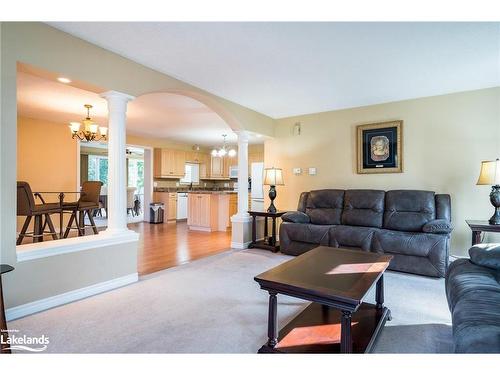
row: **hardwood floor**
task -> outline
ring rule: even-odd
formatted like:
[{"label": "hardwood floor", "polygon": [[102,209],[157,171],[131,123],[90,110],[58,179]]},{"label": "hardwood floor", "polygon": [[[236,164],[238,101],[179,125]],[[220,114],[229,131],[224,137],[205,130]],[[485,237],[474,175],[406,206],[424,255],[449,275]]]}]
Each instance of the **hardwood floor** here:
[{"label": "hardwood floor", "polygon": [[143,222],[139,223],[129,224],[129,228],[139,233],[140,237],[138,253],[138,269],[139,275],[144,275],[175,266],[224,251],[230,248],[231,238],[231,232],[211,232],[189,231],[185,221],[174,223],[152,224]]},{"label": "hardwood floor", "polygon": [[[136,231],[140,234],[138,253],[138,271],[139,275],[144,275],[175,266],[197,259],[216,254],[230,248],[231,238],[231,232],[211,232],[189,231],[185,220],[175,223],[151,224],[146,222],[132,223],[128,224],[129,229]],[[23,244],[32,242],[32,238],[24,238]],[[68,237],[74,237],[78,234],[73,230]],[[91,235],[92,231],[90,228],[86,228],[86,234]],[[44,236],[44,241],[51,240],[50,236]],[[99,228],[100,231],[105,228]]]}]

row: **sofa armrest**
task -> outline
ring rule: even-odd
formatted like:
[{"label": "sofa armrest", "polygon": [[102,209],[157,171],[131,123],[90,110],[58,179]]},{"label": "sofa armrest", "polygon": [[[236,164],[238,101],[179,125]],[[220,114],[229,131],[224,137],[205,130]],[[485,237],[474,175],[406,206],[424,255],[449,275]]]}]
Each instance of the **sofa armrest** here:
[{"label": "sofa armrest", "polygon": [[287,212],[281,216],[281,219],[286,222],[299,223],[304,223],[302,224],[310,223],[310,217],[306,214],[300,211],[291,211]]},{"label": "sofa armrest", "polygon": [[500,270],[500,244],[495,243],[493,244],[479,244],[475,245],[469,249],[469,254],[471,262],[479,266],[487,267],[496,270]]},{"label": "sofa armrest", "polygon": [[441,234],[448,234],[452,232],[453,228],[453,226],[450,221],[443,219],[435,219],[437,220],[432,220],[423,225],[422,230],[422,231],[426,233]]}]

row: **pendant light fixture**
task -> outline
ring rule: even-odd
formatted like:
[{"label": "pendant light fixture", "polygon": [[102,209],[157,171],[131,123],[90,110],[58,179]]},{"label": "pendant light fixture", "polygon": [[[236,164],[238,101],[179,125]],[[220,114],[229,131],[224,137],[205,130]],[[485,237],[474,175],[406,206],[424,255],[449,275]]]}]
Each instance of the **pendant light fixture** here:
[{"label": "pendant light fixture", "polygon": [[87,117],[82,121],[84,126],[82,131],[80,130],[81,124],[80,122],[70,122],[69,128],[70,127],[73,139],[77,138],[81,141],[86,142],[94,141],[107,140],[107,127],[102,127],[95,123],[90,116],[90,109],[94,107],[88,103],[83,106],[87,109]]},{"label": "pendant light fixture", "polygon": [[222,138],[223,136],[223,145],[219,149],[215,148],[212,149],[211,154],[214,157],[225,157],[223,156],[235,157],[237,153],[235,149],[231,147],[229,150],[226,144],[226,139],[227,135],[223,133]]}]

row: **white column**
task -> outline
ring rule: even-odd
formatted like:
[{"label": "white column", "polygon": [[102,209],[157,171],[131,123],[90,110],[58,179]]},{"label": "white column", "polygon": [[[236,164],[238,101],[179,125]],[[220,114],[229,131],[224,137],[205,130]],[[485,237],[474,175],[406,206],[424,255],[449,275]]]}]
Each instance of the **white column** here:
[{"label": "white column", "polygon": [[127,198],[126,163],[126,117],[127,103],[135,97],[126,94],[114,91],[109,91],[99,95],[107,100],[108,106],[108,187],[107,191],[108,195],[107,199],[108,207],[108,220],[106,234],[116,234],[128,231],[127,224],[126,202]]},{"label": "white column", "polygon": [[238,138],[238,207],[237,216],[240,218],[249,218],[248,209],[248,135],[245,131],[241,131],[237,132]]},{"label": "white column", "polygon": [[231,218],[232,224],[232,239],[231,248],[245,249],[250,242],[251,235],[250,216],[248,213],[248,151],[248,134],[244,131],[237,131],[238,139],[238,208],[237,214]]}]

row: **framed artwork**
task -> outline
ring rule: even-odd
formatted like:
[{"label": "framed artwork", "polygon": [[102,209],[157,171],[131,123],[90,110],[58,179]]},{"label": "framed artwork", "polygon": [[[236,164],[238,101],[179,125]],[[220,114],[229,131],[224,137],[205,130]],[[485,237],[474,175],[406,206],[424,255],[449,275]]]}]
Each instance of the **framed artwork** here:
[{"label": "framed artwork", "polygon": [[394,121],[361,125],[357,126],[357,171],[360,174],[375,173],[399,173],[403,172],[402,137],[402,129],[403,121]]}]

